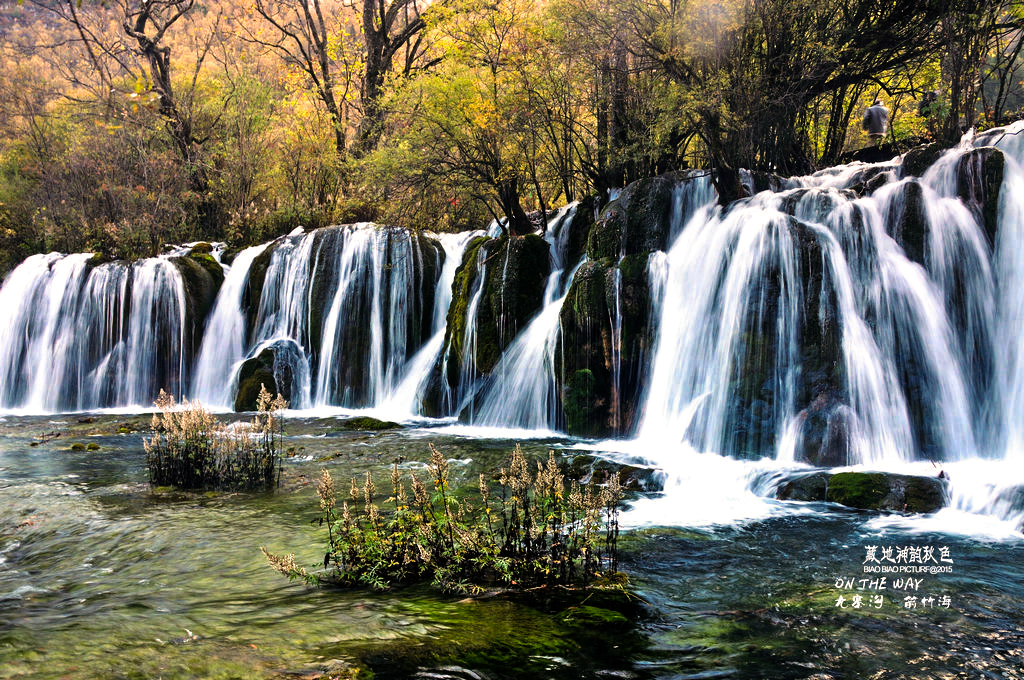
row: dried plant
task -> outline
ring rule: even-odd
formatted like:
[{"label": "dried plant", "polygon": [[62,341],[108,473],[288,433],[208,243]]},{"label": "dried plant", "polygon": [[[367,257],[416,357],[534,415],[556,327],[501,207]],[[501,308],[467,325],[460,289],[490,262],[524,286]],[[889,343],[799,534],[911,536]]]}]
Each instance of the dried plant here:
[{"label": "dried plant", "polygon": [[199,403],[185,400],[179,406],[172,397],[162,390],[155,404],[158,410],[152,418],[153,437],[144,440],[150,484],[192,489],[255,489],[276,487],[280,480],[282,423],[279,412],[288,406],[280,394],[274,399],[264,387],[258,396],[258,411],[251,422],[225,426]]},{"label": "dried plant", "polygon": [[[340,515],[336,509],[333,482],[328,472],[323,470],[318,487],[321,513],[316,522],[327,527],[328,543],[320,573],[311,573],[297,567],[281,573],[313,583],[325,581],[383,589],[392,584],[429,579],[444,590],[466,592],[492,585],[518,589],[549,586],[591,586],[617,569],[618,512],[623,493],[614,474],[604,486],[572,484],[568,489],[553,453],[532,472],[519,445],[512,453],[508,467],[500,469],[498,489],[494,489],[486,476],[480,474],[477,497],[470,501],[468,488],[456,495],[450,487],[448,462],[438,449],[430,444],[429,485],[414,474],[408,475],[412,493],[409,497],[397,462],[391,470],[392,495],[378,507],[373,481],[368,473],[362,486],[353,478],[349,493],[353,506],[345,501]],[[267,554],[277,571],[288,558]],[[604,579],[620,587],[622,579]],[[352,510],[362,504],[362,513]]]}]

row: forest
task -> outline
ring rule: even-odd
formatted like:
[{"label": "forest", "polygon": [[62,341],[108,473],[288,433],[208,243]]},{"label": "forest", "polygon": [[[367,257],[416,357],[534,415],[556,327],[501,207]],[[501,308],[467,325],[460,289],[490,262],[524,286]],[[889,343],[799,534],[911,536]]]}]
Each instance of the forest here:
[{"label": "forest", "polygon": [[709,169],[722,202],[739,197],[739,168],[794,176],[834,164],[870,143],[860,124],[862,112],[879,97],[893,113],[885,146],[898,153],[927,140],[952,146],[967,128],[985,129],[1012,120],[1024,107],[1019,58],[1024,42],[1024,3],[1012,0],[599,0],[21,0],[0,5],[0,273],[34,253],[87,251],[128,259],[155,254],[167,243],[218,239],[237,247],[265,241],[296,228],[366,221],[440,231],[471,229],[497,218],[513,235],[533,231],[549,210],[589,195],[605,201],[612,190],[640,178],[691,168]]}]

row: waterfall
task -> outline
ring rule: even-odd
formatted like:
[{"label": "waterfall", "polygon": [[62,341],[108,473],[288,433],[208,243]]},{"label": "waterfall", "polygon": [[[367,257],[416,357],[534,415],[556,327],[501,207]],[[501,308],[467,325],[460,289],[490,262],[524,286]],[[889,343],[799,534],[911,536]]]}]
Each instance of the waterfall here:
[{"label": "waterfall", "polygon": [[228,270],[206,328],[196,366],[192,397],[209,406],[230,408],[233,400],[233,378],[238,369],[238,364],[245,359],[247,323],[246,313],[243,305],[245,289],[252,263],[266,248],[266,243],[243,250],[237,254]]},{"label": "waterfall", "polygon": [[491,427],[505,427],[532,430],[557,430],[564,427],[556,382],[555,350],[559,337],[559,314],[566,295],[581,262],[570,272],[563,284],[561,270],[554,270],[549,276],[545,291],[545,302],[542,309],[505,352],[493,371],[482,393],[480,409],[471,417],[470,423]]},{"label": "waterfall", "polygon": [[149,407],[162,388],[180,397],[187,374],[186,302],[182,276],[168,258],[149,258],[129,265],[119,262],[90,266],[91,254],[61,255],[33,255],[12,272],[0,290],[0,305],[11,311],[0,324],[0,408],[36,413],[92,409],[119,406]]},{"label": "waterfall", "polygon": [[470,241],[484,234],[481,230],[454,234],[441,234],[437,236],[444,250],[444,264],[438,282],[431,327],[433,335],[418,353],[410,360],[405,371],[406,378],[395,387],[381,406],[383,412],[404,417],[421,414],[424,395],[432,374],[432,369],[439,361],[443,347],[448,310],[452,299],[452,288],[457,268],[461,264],[464,252]]}]

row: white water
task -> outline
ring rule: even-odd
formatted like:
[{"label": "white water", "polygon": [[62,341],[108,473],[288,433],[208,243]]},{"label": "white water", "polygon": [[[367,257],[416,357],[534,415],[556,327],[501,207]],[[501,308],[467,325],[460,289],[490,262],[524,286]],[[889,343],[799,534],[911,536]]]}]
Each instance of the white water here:
[{"label": "white water", "polygon": [[143,259],[128,266],[116,262],[88,268],[89,254],[63,256],[53,254],[30,257],[9,276],[0,290],[0,309],[9,310],[0,322],[0,408],[27,413],[88,410],[123,404],[148,409],[161,387],[180,397],[183,379],[187,381],[184,286],[178,269],[166,258]]},{"label": "white water", "polygon": [[233,378],[245,357],[246,317],[242,306],[244,293],[252,263],[266,248],[267,244],[248,248],[238,253],[228,269],[206,328],[195,371],[196,378],[192,391],[193,398],[210,406],[230,407],[233,400]]}]

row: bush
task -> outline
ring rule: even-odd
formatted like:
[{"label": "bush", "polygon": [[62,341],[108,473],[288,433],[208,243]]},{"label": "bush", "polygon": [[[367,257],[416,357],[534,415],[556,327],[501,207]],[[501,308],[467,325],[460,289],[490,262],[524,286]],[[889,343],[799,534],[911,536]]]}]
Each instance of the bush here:
[{"label": "bush", "polygon": [[258,412],[251,422],[225,426],[197,402],[184,401],[179,407],[173,397],[162,391],[156,403],[159,412],[154,414],[152,423],[153,437],[144,441],[150,484],[188,489],[222,489],[245,490],[274,488],[279,484],[281,467],[280,441],[282,430],[278,412],[288,406],[280,394],[274,400],[266,388],[262,388],[257,403]]},{"label": "bush", "polygon": [[455,496],[449,484],[448,462],[432,444],[427,484],[410,472],[408,489],[396,462],[391,475],[392,494],[383,502],[387,510],[378,505],[376,489],[369,472],[361,486],[354,478],[339,509],[333,478],[323,469],[318,485],[321,515],[316,521],[327,528],[328,540],[321,571],[311,573],[295,563],[294,555],[275,555],[261,548],[275,569],[291,578],[301,578],[312,584],[327,582],[384,589],[391,585],[429,579],[446,592],[478,592],[488,585],[519,589],[552,586],[590,586],[602,583],[621,584],[621,579],[611,578],[617,569],[618,506],[623,494],[614,475],[605,487],[571,485],[568,492],[553,453],[532,473],[518,445],[507,468],[501,468],[497,492],[482,474],[475,503]]}]

